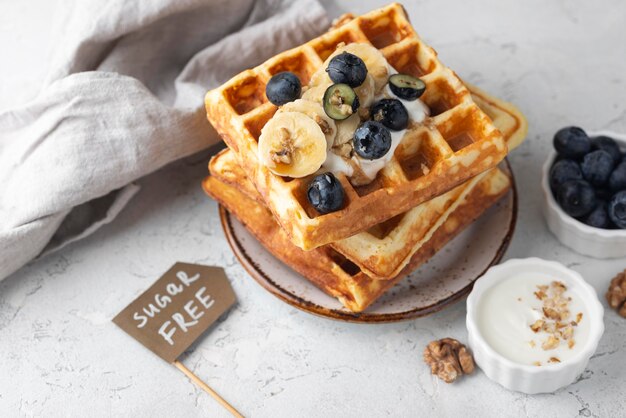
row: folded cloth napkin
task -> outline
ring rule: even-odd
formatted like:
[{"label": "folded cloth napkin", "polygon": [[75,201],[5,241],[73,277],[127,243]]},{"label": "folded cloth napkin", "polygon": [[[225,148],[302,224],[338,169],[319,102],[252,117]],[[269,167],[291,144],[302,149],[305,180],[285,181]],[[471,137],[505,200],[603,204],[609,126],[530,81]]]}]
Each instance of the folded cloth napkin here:
[{"label": "folded cloth napkin", "polygon": [[328,25],[327,15],[316,0],[113,0],[106,2],[90,0],[65,3],[60,22],[63,35],[53,41],[59,54],[53,62],[45,86],[37,97],[25,105],[0,113],[0,279],[4,278],[38,255],[61,247],[92,232],[115,217],[139,188],[132,182],[172,161],[199,151],[217,142],[219,138],[206,119],[203,103],[204,93],[244,69],[255,66],[276,53],[307,41],[322,32]]}]

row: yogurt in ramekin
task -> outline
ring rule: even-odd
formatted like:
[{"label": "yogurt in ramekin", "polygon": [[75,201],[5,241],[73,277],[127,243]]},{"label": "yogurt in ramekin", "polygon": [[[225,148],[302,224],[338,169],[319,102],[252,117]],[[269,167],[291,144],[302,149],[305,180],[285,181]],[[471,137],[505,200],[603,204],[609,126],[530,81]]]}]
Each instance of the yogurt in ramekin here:
[{"label": "yogurt in ramekin", "polygon": [[477,364],[489,378],[512,390],[528,393],[539,393],[552,392],[573,382],[583,371],[595,350],[604,331],[602,307],[593,288],[587,284],[579,274],[558,263],[535,258],[511,260],[489,269],[485,275],[477,281],[467,301],[467,323],[470,345]]}]

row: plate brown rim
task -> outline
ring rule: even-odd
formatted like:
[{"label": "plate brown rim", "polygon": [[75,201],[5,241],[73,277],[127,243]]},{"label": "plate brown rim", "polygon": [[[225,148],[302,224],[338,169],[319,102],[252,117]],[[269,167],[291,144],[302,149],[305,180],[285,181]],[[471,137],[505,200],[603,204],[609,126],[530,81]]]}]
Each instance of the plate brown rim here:
[{"label": "plate brown rim", "polygon": [[484,270],[475,276],[468,285],[453,294],[430,305],[401,312],[384,314],[373,314],[366,311],[358,313],[336,309],[330,309],[306,300],[282,287],[271,279],[258,265],[243,248],[234,233],[231,221],[231,215],[223,206],[219,205],[220,220],[228,243],[239,262],[253,279],[265,289],[281,300],[296,308],[311,314],[325,318],[339,321],[357,323],[388,323],[404,321],[426,316],[437,312],[466,297],[471,291],[476,280],[482,276],[488,269],[499,262],[503,257],[512,239],[517,224],[518,206],[518,193],[514,173],[507,158],[504,161],[512,182],[511,192],[513,199],[512,210],[508,230],[493,257]]}]

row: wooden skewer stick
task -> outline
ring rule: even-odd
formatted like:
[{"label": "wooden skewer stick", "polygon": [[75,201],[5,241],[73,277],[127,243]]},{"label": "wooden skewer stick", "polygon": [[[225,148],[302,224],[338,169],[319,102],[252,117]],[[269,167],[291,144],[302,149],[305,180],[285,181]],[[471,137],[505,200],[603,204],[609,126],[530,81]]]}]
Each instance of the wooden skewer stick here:
[{"label": "wooden skewer stick", "polygon": [[217,393],[198,377],[178,360],[175,360],[173,364],[189,378],[193,382],[215,399],[219,403],[235,417],[240,418],[244,418],[238,411]]}]

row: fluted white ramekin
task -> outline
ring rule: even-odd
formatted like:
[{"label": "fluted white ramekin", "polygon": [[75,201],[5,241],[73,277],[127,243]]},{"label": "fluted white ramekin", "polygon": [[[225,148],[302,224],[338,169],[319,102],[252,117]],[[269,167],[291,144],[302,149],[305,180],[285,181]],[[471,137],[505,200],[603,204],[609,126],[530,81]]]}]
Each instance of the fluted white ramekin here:
[{"label": "fluted white ramekin", "polygon": [[[566,214],[557,203],[550,189],[549,182],[549,176],[550,170],[557,155],[555,151],[552,151],[544,164],[542,172],[542,187],[544,195],[544,214],[548,227],[561,243],[581,254],[601,259],[626,257],[626,230],[610,230],[591,227]],[[607,131],[588,132],[589,136],[597,136],[604,135],[614,138],[622,147],[626,147],[626,135]]]},{"label": "fluted white ramekin", "polygon": [[[467,300],[467,314],[466,321],[470,346],[476,363],[490,379],[511,390],[532,394],[553,392],[572,383],[582,373],[596,349],[604,331],[603,315],[604,311],[595,291],[578,273],[556,262],[543,260],[538,258],[528,258],[526,259],[513,259],[491,268],[476,282],[472,291]],[[564,282],[568,288],[573,289],[582,296],[590,323],[590,333],[587,341],[577,343],[584,344],[583,348],[577,355],[560,363],[538,366],[515,363],[495,351],[486,341],[478,324],[478,308],[486,291],[499,282],[519,273],[535,273],[545,275]]]}]

